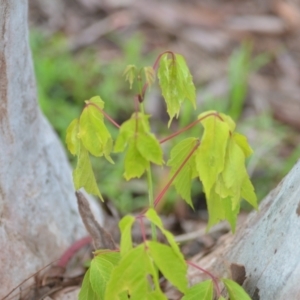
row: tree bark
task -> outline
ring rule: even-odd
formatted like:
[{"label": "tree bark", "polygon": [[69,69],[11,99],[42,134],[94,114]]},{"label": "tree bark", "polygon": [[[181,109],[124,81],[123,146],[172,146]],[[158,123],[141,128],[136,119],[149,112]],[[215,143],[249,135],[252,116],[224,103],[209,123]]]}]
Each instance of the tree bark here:
[{"label": "tree bark", "polygon": [[[262,202],[258,212],[252,212],[245,223],[238,230],[236,235],[228,234],[216,249],[206,257],[202,258],[196,258],[195,260],[201,267],[210,269],[212,273],[222,277],[229,277],[233,275],[237,281],[241,281],[253,300],[275,300],[300,299],[300,196],[300,162],[298,162],[286,177],[282,181]],[[245,281],[242,275],[231,274],[230,270],[237,268],[236,264],[245,266],[246,276]],[[201,279],[195,270],[190,270],[189,275],[191,282],[195,282]]]},{"label": "tree bark", "polygon": [[0,7],[0,299],[6,295],[10,290],[36,271],[52,261],[56,260],[71,242],[83,236],[85,231],[79,216],[72,181],[70,168],[64,151],[52,129],[39,110],[36,99],[36,90],[31,56],[28,44],[27,13],[27,0],[0,0]]}]

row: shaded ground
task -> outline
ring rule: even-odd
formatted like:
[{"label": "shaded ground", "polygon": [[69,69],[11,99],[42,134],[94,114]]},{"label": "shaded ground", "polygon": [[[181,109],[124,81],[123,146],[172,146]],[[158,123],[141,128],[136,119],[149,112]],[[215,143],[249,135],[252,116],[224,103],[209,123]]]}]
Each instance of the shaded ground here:
[{"label": "shaded ground", "polygon": [[[248,168],[260,196],[264,196],[287,172],[297,159],[300,153],[299,143],[300,115],[300,33],[300,6],[298,1],[180,1],[145,1],[129,0],[125,1],[69,0],[30,0],[30,23],[33,28],[38,28],[46,33],[49,39],[58,32],[62,32],[67,38],[70,55],[74,56],[88,47],[95,50],[99,59],[108,63],[115,62],[116,57],[124,57],[123,49],[119,46],[137,34],[144,40],[142,50],[143,54],[158,53],[168,49],[183,54],[188,62],[198,90],[197,100],[200,109],[222,109],[228,112],[232,106],[228,97],[231,88],[229,74],[229,59],[242,42],[248,41],[252,46],[252,58],[264,52],[261,61],[249,59],[246,73],[249,83],[241,112],[237,114],[241,129],[248,137],[255,153],[249,163]],[[207,236],[204,231],[206,224],[205,208],[199,204],[196,215],[192,213],[180,202],[174,206],[174,213],[165,220],[169,229],[178,234],[178,241],[183,243],[183,251],[187,256],[204,255],[212,249],[220,236],[229,229],[223,223]],[[39,297],[31,296],[35,299],[42,299],[45,292],[50,299],[67,299],[68,292],[79,285],[84,271],[82,264],[90,250],[83,249],[78,261],[74,258],[75,262],[68,273],[56,273],[57,268],[52,268],[36,278]],[[149,95],[151,99],[150,111],[158,118],[163,118],[162,108],[154,92]],[[169,299],[178,299],[178,295],[171,296],[170,291]],[[200,202],[201,197],[197,196],[194,200]],[[160,174],[160,179],[164,180],[165,174]],[[29,297],[23,293],[23,300]],[[113,232],[118,240],[118,233]],[[255,67],[256,62],[260,67]]]}]

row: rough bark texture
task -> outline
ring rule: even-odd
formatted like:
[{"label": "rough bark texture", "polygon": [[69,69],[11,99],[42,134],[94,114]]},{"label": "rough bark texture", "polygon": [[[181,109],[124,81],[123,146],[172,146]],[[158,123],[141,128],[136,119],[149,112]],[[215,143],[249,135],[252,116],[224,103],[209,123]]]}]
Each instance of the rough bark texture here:
[{"label": "rough bark texture", "polygon": [[[259,212],[253,212],[239,230],[235,236],[231,235],[227,235],[216,249],[208,256],[201,259],[196,259],[197,263],[203,267],[209,269],[219,276],[230,276],[229,272],[231,264],[239,264],[244,266],[246,270],[246,279],[243,285],[251,296],[253,300],[275,300],[300,299],[300,212],[300,161],[277,187],[263,201],[260,206]],[[198,276],[194,270],[190,270],[190,280],[194,282],[199,280]]]},{"label": "rough bark texture", "polygon": [[84,228],[79,216],[71,176],[71,172],[64,152],[55,134],[39,110],[36,99],[36,93],[31,56],[28,44],[27,19],[27,0],[0,0],[0,7],[0,250],[0,299],[23,280],[40,268],[52,261],[56,260],[71,242],[85,234]]}]

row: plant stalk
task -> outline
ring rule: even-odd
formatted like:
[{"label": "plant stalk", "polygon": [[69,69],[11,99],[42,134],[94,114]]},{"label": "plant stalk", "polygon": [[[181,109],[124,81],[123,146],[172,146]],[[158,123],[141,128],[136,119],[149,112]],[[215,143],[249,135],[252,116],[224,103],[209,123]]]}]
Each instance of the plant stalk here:
[{"label": "plant stalk", "polygon": [[[149,166],[146,171],[147,180],[148,190],[149,207],[155,209],[154,199],[153,186],[152,173],[151,166]],[[151,235],[153,240],[156,241],[157,241],[157,232],[156,227],[152,222],[151,224]],[[145,113],[144,104],[145,103],[140,103],[140,109],[143,114]]]}]

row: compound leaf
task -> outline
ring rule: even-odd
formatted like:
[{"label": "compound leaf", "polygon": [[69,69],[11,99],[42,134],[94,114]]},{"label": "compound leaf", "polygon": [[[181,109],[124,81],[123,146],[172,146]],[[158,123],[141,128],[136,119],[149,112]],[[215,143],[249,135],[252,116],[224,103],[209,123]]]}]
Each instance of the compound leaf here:
[{"label": "compound leaf", "polygon": [[183,300],[213,300],[213,284],[212,280],[207,280],[193,286],[187,290],[187,291],[182,299]]},{"label": "compound leaf", "polygon": [[180,259],[175,251],[169,246],[154,241],[147,242],[150,254],[159,270],[161,271],[165,278],[173,284],[179,290],[183,293],[185,293],[187,289],[188,283],[186,275],[187,271],[187,266],[185,262]]},{"label": "compound leaf", "polygon": [[123,152],[127,146],[127,151],[125,157],[124,167],[125,167],[124,177],[128,180],[135,177],[139,178],[143,175],[146,169],[150,167],[150,162],[154,163],[161,166],[163,162],[163,153],[159,143],[155,137],[150,131],[149,120],[149,116],[141,113],[134,113],[131,118],[122,124],[115,144],[114,151],[117,152]]},{"label": "compound leaf", "polygon": [[147,252],[144,244],[142,244],[135,248],[134,248],[124,256],[122,258],[117,266],[113,270],[109,281],[106,288],[105,295],[105,300],[119,300],[119,295],[125,292],[127,292],[131,300],[147,299],[149,294],[152,292],[150,284],[148,280],[149,276],[152,277],[156,287],[158,280],[153,264]]},{"label": "compound leaf", "polygon": [[231,300],[251,300],[251,299],[244,289],[237,283],[235,281],[228,279],[222,279],[223,282],[228,292],[230,299]]},{"label": "compound leaf", "polygon": [[104,299],[104,297],[107,281],[108,283],[111,273],[114,268],[118,263],[120,259],[120,253],[116,252],[107,252],[107,250],[97,251],[97,255],[92,259],[89,271],[90,271],[90,282],[92,287],[95,292],[100,298],[100,299]]}]

